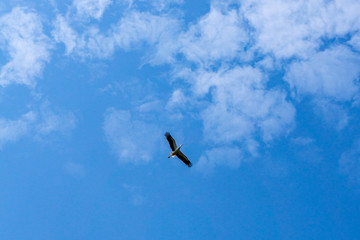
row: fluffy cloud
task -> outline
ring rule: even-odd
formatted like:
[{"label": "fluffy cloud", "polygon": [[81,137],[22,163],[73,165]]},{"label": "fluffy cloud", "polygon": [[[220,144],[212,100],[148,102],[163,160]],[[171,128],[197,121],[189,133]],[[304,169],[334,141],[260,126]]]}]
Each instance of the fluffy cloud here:
[{"label": "fluffy cloud", "polygon": [[[258,154],[259,139],[268,143],[280,136],[285,135],[294,128],[295,109],[292,103],[288,101],[286,92],[276,88],[268,88],[267,83],[268,79],[265,73],[256,68],[246,64],[253,54],[247,48],[252,40],[244,20],[239,11],[224,4],[213,4],[209,12],[197,22],[190,26],[188,30],[180,34],[175,50],[184,56],[186,61],[175,67],[175,77],[181,79],[191,86],[187,89],[175,90],[168,102],[168,106],[176,105],[181,107],[186,100],[187,105],[202,102],[200,116],[203,122],[204,138],[215,146],[202,155],[198,163],[201,169],[206,167],[211,168],[217,165],[238,166],[248,154],[254,156]],[[217,159],[221,152],[233,154],[222,154],[221,160]],[[234,145],[241,146],[243,150],[237,149]],[[262,64],[269,66],[269,62]]]},{"label": "fluffy cloud", "polygon": [[136,120],[129,111],[117,110],[112,108],[107,110],[103,126],[106,139],[117,156],[120,163],[137,163],[148,162],[152,160],[154,153],[159,145],[162,134],[155,125],[141,120]]},{"label": "fluffy cloud", "polygon": [[293,63],[290,67],[285,77],[285,79],[300,95],[307,94],[324,97],[330,97],[339,100],[350,101],[359,90],[358,85],[354,82],[358,79],[360,72],[360,56],[343,46],[338,46],[315,54],[307,60]]},{"label": "fluffy cloud", "polygon": [[112,2],[112,0],[73,0],[73,5],[76,9],[78,15],[85,18],[90,18],[88,17],[94,18],[99,20],[102,16],[105,10]]},{"label": "fluffy cloud", "polygon": [[244,47],[249,40],[248,33],[242,28],[243,24],[242,19],[239,15],[238,11],[234,10],[224,11],[220,8],[214,6],[210,8],[210,12],[203,17],[194,25],[190,26],[189,30],[181,35],[179,44],[180,46],[179,52],[183,53],[188,60],[202,64],[207,64],[217,60],[223,61],[238,58],[242,51],[244,53]]},{"label": "fluffy cloud", "polygon": [[287,58],[295,56],[302,57],[306,57],[314,52],[322,43],[322,38],[331,38],[353,32],[359,30],[360,22],[360,17],[357,12],[360,7],[360,2],[355,0],[312,1],[298,0],[277,0],[273,1],[259,0],[247,0],[241,2],[241,9],[245,17],[254,28],[256,43],[256,47],[265,53],[271,53],[280,58]]},{"label": "fluffy cloud", "polygon": [[206,134],[212,141],[221,142],[245,141],[250,138],[252,139],[257,131],[260,131],[264,141],[269,141],[276,137],[289,131],[293,127],[295,112],[293,105],[286,100],[286,94],[279,90],[272,90],[266,89],[266,79],[258,69],[250,67],[237,67],[233,69],[222,69],[215,73],[205,72],[196,76],[194,89],[199,94],[207,94],[210,90],[212,97],[212,102],[202,115],[204,122],[204,127]]},{"label": "fluffy cloud", "polygon": [[25,8],[16,7],[11,12],[0,17],[0,46],[2,50],[8,53],[9,61],[5,65],[1,67],[0,78],[0,85],[3,87],[13,83],[20,84],[24,84],[30,86],[34,86],[36,82],[34,79],[40,75],[44,67],[45,63],[49,60],[51,44],[47,36],[43,33],[41,21],[36,13]]}]

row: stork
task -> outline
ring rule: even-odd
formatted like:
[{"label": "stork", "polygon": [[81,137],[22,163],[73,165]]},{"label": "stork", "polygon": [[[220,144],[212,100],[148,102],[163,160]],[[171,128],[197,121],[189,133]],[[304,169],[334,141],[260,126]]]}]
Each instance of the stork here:
[{"label": "stork", "polygon": [[166,132],[165,135],[166,138],[169,143],[170,147],[172,151],[168,157],[168,158],[173,157],[176,155],[179,159],[183,161],[189,168],[190,166],[191,168],[192,164],[188,159],[180,150],[180,149],[183,145],[182,143],[178,148],[175,141],[172,137],[169,132]]}]

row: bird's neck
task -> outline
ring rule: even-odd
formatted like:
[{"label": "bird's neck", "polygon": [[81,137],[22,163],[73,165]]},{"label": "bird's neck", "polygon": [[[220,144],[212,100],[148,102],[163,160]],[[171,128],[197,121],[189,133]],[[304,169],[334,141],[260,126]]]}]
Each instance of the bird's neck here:
[{"label": "bird's neck", "polygon": [[183,145],[182,143],[175,151],[179,151],[180,149]]}]

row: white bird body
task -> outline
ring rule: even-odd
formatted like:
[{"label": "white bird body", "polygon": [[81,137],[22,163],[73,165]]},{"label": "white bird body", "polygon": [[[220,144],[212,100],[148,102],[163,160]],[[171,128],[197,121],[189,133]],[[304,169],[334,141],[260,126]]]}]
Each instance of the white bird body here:
[{"label": "white bird body", "polygon": [[184,162],[189,168],[190,166],[191,168],[192,164],[188,159],[180,150],[180,149],[183,145],[182,143],[178,148],[175,141],[170,134],[171,133],[166,132],[165,135],[169,143],[170,147],[172,151],[168,157],[168,158],[177,156],[180,160]]},{"label": "white bird body", "polygon": [[167,158],[173,157],[177,156],[175,155],[180,152],[180,148],[184,145],[182,143],[181,145],[169,154],[171,155]]}]

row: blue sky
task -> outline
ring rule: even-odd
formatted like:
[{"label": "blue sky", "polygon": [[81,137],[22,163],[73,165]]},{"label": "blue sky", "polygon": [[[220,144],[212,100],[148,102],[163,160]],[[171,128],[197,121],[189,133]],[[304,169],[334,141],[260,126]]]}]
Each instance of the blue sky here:
[{"label": "blue sky", "polygon": [[[0,3],[0,239],[259,239],[360,239],[360,82],[360,2],[356,0],[277,0],[273,1],[255,0],[198,1],[172,0],[46,0],[38,1],[13,0]],[[167,159],[170,149],[164,135],[168,130],[194,165],[188,169],[179,159]]]}]

